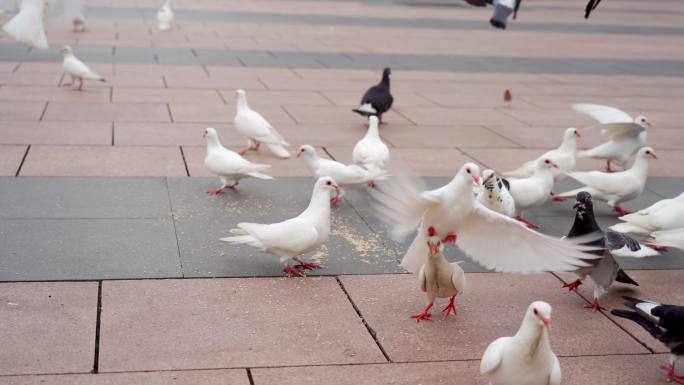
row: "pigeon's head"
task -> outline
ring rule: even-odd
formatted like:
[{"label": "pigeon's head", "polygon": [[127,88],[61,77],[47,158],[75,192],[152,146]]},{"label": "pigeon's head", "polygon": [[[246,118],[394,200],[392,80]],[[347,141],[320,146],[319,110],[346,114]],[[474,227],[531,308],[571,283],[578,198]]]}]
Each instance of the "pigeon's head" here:
[{"label": "pigeon's head", "polygon": [[237,89],[236,92],[236,99],[238,100],[242,100],[246,99],[246,94],[245,90],[241,89]]},{"label": "pigeon's head", "polygon": [[654,151],[651,147],[642,147],[638,152],[636,157],[647,158],[651,157],[649,158],[657,159],[657,157]]},{"label": "pigeon's head", "polygon": [[429,256],[432,257],[439,254],[441,250],[441,244],[442,246],[441,240],[437,235],[437,233],[434,227],[430,226],[427,230],[427,243],[429,251]]},{"label": "pigeon's head", "polygon": [[299,158],[300,156],[304,156],[305,158],[312,157],[317,155],[316,151],[313,146],[306,144],[301,146],[300,146],[297,153],[296,158]]},{"label": "pigeon's head", "polygon": [[73,55],[73,50],[71,46],[67,45],[64,45],[61,51],[65,56],[68,55]]},{"label": "pigeon's head", "polygon": [[487,169],[482,172],[482,184],[487,190],[492,191],[494,187],[496,184],[496,174],[493,170],[489,169]]},{"label": "pigeon's head", "polygon": [[588,212],[593,212],[593,208],[592,197],[590,193],[585,191],[580,191],[576,196],[576,201],[573,207],[576,211],[577,216],[582,219],[584,215]]},{"label": "pigeon's head", "polygon": [[471,178],[474,185],[480,185],[480,170],[479,166],[473,163],[467,163],[462,166],[457,175],[461,179]]},{"label": "pigeon's head", "polygon": [[215,128],[209,127],[204,130],[203,138],[207,138],[216,139],[218,138],[217,132],[216,132]]},{"label": "pigeon's head", "polygon": [[555,168],[559,169],[560,168],[559,165],[552,160],[548,158],[543,158],[538,161],[540,166],[541,167],[550,169]]},{"label": "pigeon's head", "polygon": [[526,317],[535,321],[540,326],[548,328],[550,331],[552,322],[551,319],[552,308],[548,303],[541,301],[534,301],[528,308],[526,315]]},{"label": "pigeon's head", "polygon": [[339,185],[336,183],[332,177],[329,177],[325,176],[327,177],[322,177],[317,180],[316,185],[315,187],[318,189],[331,191],[335,191],[339,193],[339,189],[340,189]]},{"label": "pigeon's head", "polygon": [[383,70],[383,78],[388,77],[391,73],[391,69],[389,67],[385,67]]},{"label": "pigeon's head", "polygon": [[641,115],[643,116],[638,116],[634,119],[634,123],[638,124],[643,127],[646,128],[650,128],[653,126],[652,125],[648,119],[645,116]]},{"label": "pigeon's head", "polygon": [[576,139],[581,138],[580,131],[576,128],[567,128],[564,133],[564,141],[568,141]]}]

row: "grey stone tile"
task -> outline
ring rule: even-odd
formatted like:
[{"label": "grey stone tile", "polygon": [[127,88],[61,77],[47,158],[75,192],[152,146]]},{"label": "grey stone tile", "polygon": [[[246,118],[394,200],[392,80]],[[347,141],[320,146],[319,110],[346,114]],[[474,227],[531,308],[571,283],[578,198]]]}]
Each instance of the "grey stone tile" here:
[{"label": "grey stone tile", "polygon": [[3,203],[0,207],[0,218],[8,219],[45,218],[57,219],[76,218],[150,218],[169,217],[171,214],[165,178],[110,178],[88,177],[0,177],[0,189]]},{"label": "grey stone tile", "polygon": [[205,65],[216,65],[231,66],[238,67],[243,65],[238,59],[236,53],[231,51],[226,50],[206,49],[195,49],[198,59],[198,61]]},{"label": "grey stone tile", "polygon": [[646,188],[650,191],[655,193],[664,198],[671,198],[676,196],[684,192],[684,178],[672,177],[658,177],[654,178],[649,178]]},{"label": "grey stone tile", "polygon": [[156,51],[156,57],[159,64],[166,65],[190,65],[195,64],[195,65],[200,63],[198,58],[190,49],[184,48],[157,48]]},{"label": "grey stone tile", "polygon": [[172,219],[142,219],[126,220],[122,219],[60,220],[41,219],[23,220],[0,220],[0,281],[57,280],[108,279],[126,278],[181,277],[177,246]]},{"label": "grey stone tile", "polygon": [[146,64],[156,64],[155,56],[158,49],[137,47],[117,47],[113,59],[115,63],[123,63]]}]

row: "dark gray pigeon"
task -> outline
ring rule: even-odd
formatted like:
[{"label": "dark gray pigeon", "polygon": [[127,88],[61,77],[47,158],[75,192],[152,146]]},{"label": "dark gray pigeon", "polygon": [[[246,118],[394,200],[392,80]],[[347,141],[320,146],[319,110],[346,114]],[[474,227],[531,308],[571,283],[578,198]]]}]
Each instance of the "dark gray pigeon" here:
[{"label": "dark gray pigeon", "polygon": [[390,92],[390,80],[391,68],[384,68],[381,82],[369,88],[363,96],[360,106],[352,110],[363,116],[377,116],[382,125],[382,114],[389,110],[392,106],[393,102],[393,97]]},{"label": "dark gray pigeon", "polygon": [[591,12],[597,7],[601,0],[589,0],[589,1],[586,6],[585,11],[585,19],[588,19]]},{"label": "dark gray pigeon", "polygon": [[578,279],[562,286],[571,290],[576,291],[588,275],[594,284],[594,303],[584,306],[594,311],[605,310],[598,302],[599,297],[604,294],[614,281],[638,286],[638,283],[628,276],[624,270],[620,268],[614,256],[632,257],[639,258],[659,254],[654,250],[641,245],[635,240],[624,234],[609,230],[603,232],[597,223],[594,215],[591,194],[584,190],[576,194],[576,202],[574,206],[576,213],[573,225],[567,236],[568,238],[581,237],[588,237],[594,234],[598,235],[598,239],[586,245],[601,247],[601,249],[590,253],[603,256],[602,258],[584,261],[592,265],[577,270]]},{"label": "dark gray pigeon", "polygon": [[651,301],[640,300],[632,297],[622,297],[626,300],[625,305],[633,310],[615,309],[611,311],[613,315],[631,320],[640,325],[655,338],[659,340],[669,348],[671,353],[668,366],[661,366],[661,368],[666,370],[667,380],[675,382],[680,384],[684,384],[684,377],[676,375],[675,366],[676,362],[684,355],[684,306],[666,305]]}]

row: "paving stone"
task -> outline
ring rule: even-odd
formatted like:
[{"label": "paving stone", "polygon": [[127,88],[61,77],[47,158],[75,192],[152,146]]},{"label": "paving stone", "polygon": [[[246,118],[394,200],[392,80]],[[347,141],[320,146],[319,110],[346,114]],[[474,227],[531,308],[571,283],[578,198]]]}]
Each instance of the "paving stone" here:
[{"label": "paving stone", "polygon": [[[89,372],[94,368],[95,332],[98,297],[98,284],[94,282],[61,282],[59,283],[0,283],[0,337],[3,341],[3,347],[0,351],[0,375],[25,374]],[[2,382],[6,383],[7,377],[3,377]]]},{"label": "paving stone", "polygon": [[7,101],[0,103],[0,121],[39,121],[45,109],[46,103],[44,102],[22,102]]},{"label": "paving stone", "polygon": [[[561,291],[558,279],[549,274],[523,275],[488,273],[469,273],[467,277],[467,292],[456,301],[460,317],[441,321],[439,311],[445,304],[444,300],[438,301],[433,311],[436,321],[419,323],[408,317],[420,312],[425,305],[425,299],[416,282],[415,276],[409,275],[344,276],[339,278],[368,324],[375,331],[378,340],[394,362],[455,359],[479,359],[489,343],[500,336],[513,335],[517,330],[528,304],[536,300],[545,300],[554,307],[553,316],[554,327],[551,333],[551,346],[558,355],[592,355],[648,353],[646,349],[615,325],[603,315],[574,308],[578,296]],[[583,343],[589,340],[594,342],[590,344]],[[498,314],[495,320],[491,314]]]},{"label": "paving stone", "polygon": [[0,100],[7,101],[37,101],[41,102],[48,101],[57,101],[78,103],[101,102],[108,103],[110,98],[110,93],[108,89],[102,88],[91,88],[87,86],[92,82],[86,81],[83,91],[75,91],[67,87],[61,87],[51,86],[47,87],[27,86],[3,86],[0,90]]},{"label": "paving stone", "polygon": [[580,357],[561,357],[560,361],[563,380],[563,384],[574,385],[593,383],[607,385],[618,385],[627,383],[663,385],[670,384],[665,378],[664,372],[658,367],[667,364],[667,355],[655,354],[645,355],[624,355]]},{"label": "paving stone", "polygon": [[20,86],[27,85],[50,86],[57,87],[62,77],[62,73],[27,73],[18,72],[14,73],[0,73],[0,84],[5,85],[11,85]]},{"label": "paving stone", "polygon": [[[190,104],[170,103],[169,106],[174,122],[207,122],[232,123],[235,115],[235,107],[234,102],[229,101],[229,105],[215,104],[200,104],[196,103]],[[276,125],[282,123],[294,123],[293,119],[279,106],[261,107],[258,112],[268,120],[271,124]]]},{"label": "paving stone", "polygon": [[[143,370],[194,369],[297,365],[309,365],[383,362],[384,358],[334,278],[300,279],[260,278],[254,279],[177,280],[149,281],[108,281],[103,283],[102,306],[103,306],[99,366],[101,372]],[[262,332],[265,330],[281,330],[276,336]]]},{"label": "paving stone", "polygon": [[430,107],[405,107],[397,110],[408,119],[417,124],[422,125],[450,125],[454,123],[461,125],[478,125],[501,124],[517,124],[518,122],[512,118],[501,113],[496,110],[494,111],[482,109],[461,109]]},{"label": "paving stone", "polygon": [[684,192],[684,182],[680,178],[666,177],[660,177],[656,178],[651,178],[655,183],[647,183],[647,190],[651,191],[665,198],[672,198]]},{"label": "paving stone", "polygon": [[110,145],[112,133],[111,123],[105,122],[36,122],[17,121],[15,122],[6,122],[0,125],[0,141],[9,144],[58,144],[81,145]]},{"label": "paving stone", "polygon": [[[310,106],[288,105],[283,107],[288,111],[296,122],[300,124],[308,124],[329,123],[354,119],[355,114],[347,107],[331,106]],[[400,115],[391,111],[383,116],[383,120],[390,124],[402,124],[405,125],[413,123]]]},{"label": "paving stone", "polygon": [[49,375],[6,377],[2,380],[4,385],[60,385],[66,383],[74,385],[114,385],[118,384],[141,385],[192,385],[200,383],[210,385],[222,385],[226,384],[237,385],[249,385],[249,380],[246,371],[241,369],[228,369],[224,370],[199,370],[125,373],[72,374],[68,375]]},{"label": "paving stone", "polygon": [[0,175],[5,176],[14,176],[17,172],[24,156],[26,154],[27,146],[18,146],[0,145]]},{"label": "paving stone", "polygon": [[113,93],[113,103],[147,103],[151,102],[172,103],[192,103],[201,100],[203,103],[223,105],[223,102],[216,91],[210,90],[193,90],[187,89],[181,90],[159,89],[135,88],[128,88],[116,87]]},{"label": "paving stone", "polygon": [[114,139],[116,145],[151,146],[178,146],[183,145],[204,146],[207,140],[203,137],[204,128],[211,127],[216,129],[222,142],[231,143],[241,143],[247,141],[237,131],[232,125],[211,123],[158,123],[118,122],[114,124]]},{"label": "paving stone", "polygon": [[170,121],[169,111],[166,104],[156,103],[124,103],[110,104],[96,103],[78,104],[55,102],[50,102],[45,113],[44,120],[53,121],[126,121],[149,122],[166,122]]},{"label": "paving stone", "polygon": [[513,148],[518,146],[516,143],[504,138],[484,127],[480,126],[470,126],[466,127],[452,126],[437,126],[421,125],[417,127],[401,127],[402,129],[390,129],[382,131],[382,136],[395,146],[400,147],[429,148],[484,147],[498,147]]}]

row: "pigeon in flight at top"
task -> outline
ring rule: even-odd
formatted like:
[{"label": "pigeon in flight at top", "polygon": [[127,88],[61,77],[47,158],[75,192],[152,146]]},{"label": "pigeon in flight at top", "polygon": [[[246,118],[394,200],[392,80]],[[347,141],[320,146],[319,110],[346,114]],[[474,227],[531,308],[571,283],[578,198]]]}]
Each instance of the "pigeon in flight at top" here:
[{"label": "pigeon in flight at top", "polygon": [[387,67],[383,71],[382,80],[376,85],[369,88],[363,96],[361,101],[361,105],[353,110],[355,112],[366,117],[374,115],[378,117],[380,124],[383,124],[382,119],[382,115],[392,107],[393,101],[393,97],[390,92],[390,79],[391,69]]},{"label": "pigeon in flight at top", "polygon": [[611,311],[613,315],[631,320],[640,325],[654,337],[663,343],[669,348],[671,353],[668,366],[662,366],[661,368],[666,370],[667,380],[684,385],[684,377],[676,375],[675,368],[675,364],[684,354],[684,306],[668,305],[650,301],[641,300],[630,297],[622,297],[626,300],[625,305],[633,310],[615,309]]}]

